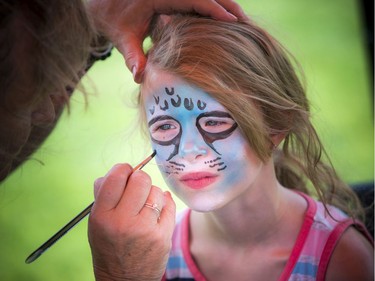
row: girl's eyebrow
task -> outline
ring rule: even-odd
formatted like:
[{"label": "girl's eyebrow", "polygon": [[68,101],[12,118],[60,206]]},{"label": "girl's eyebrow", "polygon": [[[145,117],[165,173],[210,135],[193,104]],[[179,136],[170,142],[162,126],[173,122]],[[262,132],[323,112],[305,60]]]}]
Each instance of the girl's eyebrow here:
[{"label": "girl's eyebrow", "polygon": [[[223,111],[219,111],[215,110],[217,111],[213,111],[202,113],[197,117],[197,120],[201,119],[203,117],[222,117],[229,118],[233,119],[231,115],[227,112]],[[168,115],[161,115],[151,119],[148,123],[148,127],[159,121],[168,120],[176,120],[176,119]]]},{"label": "girl's eyebrow", "polygon": [[199,119],[203,117],[222,117],[229,118],[233,119],[231,115],[227,112],[223,111],[212,111],[208,112],[202,113],[196,118]]},{"label": "girl's eyebrow", "polygon": [[150,127],[152,125],[156,122],[164,120],[175,120],[174,118],[168,115],[162,115],[155,117],[151,119],[148,123],[148,127]]}]

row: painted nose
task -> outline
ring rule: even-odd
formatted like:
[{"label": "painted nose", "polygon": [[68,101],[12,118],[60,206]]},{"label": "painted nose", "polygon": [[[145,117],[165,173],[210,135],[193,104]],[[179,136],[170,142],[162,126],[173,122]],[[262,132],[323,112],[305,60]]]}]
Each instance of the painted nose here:
[{"label": "painted nose", "polygon": [[203,140],[199,133],[198,134],[194,134],[190,132],[185,132],[181,137],[180,141],[180,145],[179,154],[181,158],[183,158],[188,161],[192,162],[199,158],[200,157],[207,155],[208,149],[207,145]]}]

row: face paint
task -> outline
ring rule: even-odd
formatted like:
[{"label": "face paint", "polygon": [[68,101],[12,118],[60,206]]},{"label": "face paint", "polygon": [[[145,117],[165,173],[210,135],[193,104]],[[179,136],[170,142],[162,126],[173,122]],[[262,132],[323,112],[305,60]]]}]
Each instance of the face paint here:
[{"label": "face paint", "polygon": [[254,154],[238,129],[237,124],[226,109],[212,97],[200,89],[190,85],[175,76],[159,71],[158,74],[153,74],[146,87],[142,91],[149,129],[153,148],[157,151],[156,160],[167,184],[190,208],[199,211],[208,211],[216,209],[231,201],[248,188],[260,170],[261,162]]}]

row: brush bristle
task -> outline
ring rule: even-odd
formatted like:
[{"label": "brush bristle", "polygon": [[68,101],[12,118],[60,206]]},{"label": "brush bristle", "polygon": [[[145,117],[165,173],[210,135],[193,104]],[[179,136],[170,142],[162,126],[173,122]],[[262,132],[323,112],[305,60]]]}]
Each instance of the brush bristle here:
[{"label": "brush bristle", "polygon": [[156,150],[154,150],[154,151],[150,156],[152,159],[156,154]]}]

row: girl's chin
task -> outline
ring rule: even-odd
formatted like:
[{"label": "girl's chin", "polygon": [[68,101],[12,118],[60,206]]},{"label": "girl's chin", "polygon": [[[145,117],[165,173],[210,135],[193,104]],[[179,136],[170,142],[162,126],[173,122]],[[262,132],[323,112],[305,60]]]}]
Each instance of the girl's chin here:
[{"label": "girl's chin", "polygon": [[202,213],[206,213],[210,212],[215,211],[221,208],[223,206],[208,206],[200,205],[198,206],[195,204],[188,206],[191,210]]},{"label": "girl's chin", "polygon": [[209,212],[217,210],[223,207],[226,203],[226,201],[220,200],[219,201],[217,197],[215,198],[209,198],[205,196],[198,196],[194,198],[188,198],[180,197],[181,200],[192,210],[199,212]]}]

